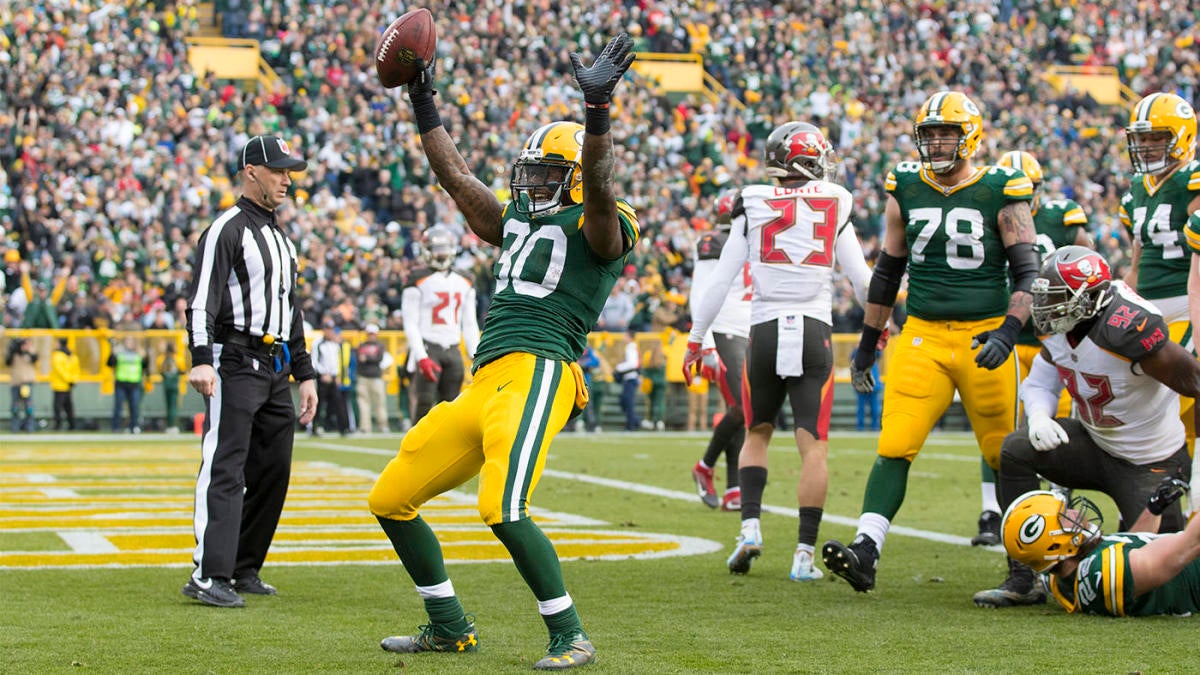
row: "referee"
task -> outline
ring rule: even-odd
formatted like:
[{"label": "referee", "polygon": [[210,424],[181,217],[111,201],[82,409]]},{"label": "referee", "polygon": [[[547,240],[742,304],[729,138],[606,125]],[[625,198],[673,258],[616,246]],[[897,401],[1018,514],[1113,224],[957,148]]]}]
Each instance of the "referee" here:
[{"label": "referee", "polygon": [[285,142],[273,136],[257,136],[249,140],[237,158],[242,197],[201,234],[196,250],[188,311],[192,367],[188,381],[206,400],[206,416],[194,502],[195,568],[182,594],[217,607],[244,607],[240,593],[275,595],[277,590],[258,577],[281,514],[288,487],[296,416],[288,376],[300,381],[300,424],[308,424],[317,409],[316,375],[305,345],[302,311],[296,300],[295,283],[298,273],[295,249],[276,219],[276,209],[286,200],[292,172],[307,169],[306,161],[292,156]]}]

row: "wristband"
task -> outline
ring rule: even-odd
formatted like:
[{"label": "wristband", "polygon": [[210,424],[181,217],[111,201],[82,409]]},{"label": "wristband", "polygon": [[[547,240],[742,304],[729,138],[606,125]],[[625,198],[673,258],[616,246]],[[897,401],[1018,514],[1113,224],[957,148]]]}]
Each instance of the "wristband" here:
[{"label": "wristband", "polygon": [[608,133],[610,129],[609,104],[586,104],[585,109],[585,129],[586,133],[594,135],[603,135]]},{"label": "wristband", "polygon": [[414,94],[410,91],[410,99],[417,128],[419,134],[424,134],[438,127],[443,125],[432,92],[418,92]]}]

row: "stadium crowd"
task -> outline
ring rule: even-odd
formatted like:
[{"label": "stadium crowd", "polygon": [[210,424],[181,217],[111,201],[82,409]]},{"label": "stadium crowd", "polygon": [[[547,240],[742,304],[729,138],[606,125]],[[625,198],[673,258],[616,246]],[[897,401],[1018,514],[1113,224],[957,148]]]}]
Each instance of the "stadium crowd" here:
[{"label": "stadium crowd", "polygon": [[[1098,248],[1121,270],[1127,246],[1116,212],[1130,172],[1122,133],[1129,111],[1102,107],[1080,91],[1058,92],[1038,76],[1048,64],[1114,65],[1137,94],[1166,89],[1200,105],[1200,10],[1147,1],[1041,3],[1028,0],[950,0],[917,4],[870,0],[769,3],[631,0],[609,3],[450,1],[436,11],[439,55],[437,85],[445,122],[479,177],[506,197],[511,153],[538,124],[576,112],[567,54],[597,52],[599,36],[628,31],[641,51],[696,52],[727,92],[720,101],[673,96],[634,72],[612,123],[618,145],[620,194],[638,209],[644,234],[599,328],[604,330],[686,328],[691,251],[697,233],[708,228],[713,199],[725,187],[761,179],[758,154],[770,128],[792,118],[822,125],[842,156],[842,181],[855,196],[854,220],[870,258],[881,230],[884,174],[898,160],[913,158],[912,115],[929,92],[948,87],[968,92],[984,108],[986,161],[1016,147],[1034,152],[1047,172],[1043,198],[1070,197],[1085,207]],[[50,0],[0,7],[0,247],[4,249],[3,325],[32,327],[180,327],[194,241],[216,211],[233,203],[234,152],[254,133],[280,134],[311,163],[285,220],[301,248],[306,319],[314,327],[327,317],[345,328],[401,328],[399,292],[421,250],[421,231],[440,223],[461,234],[460,268],[475,271],[481,314],[490,298],[490,250],[467,232],[451,201],[432,182],[402,89],[383,90],[371,62],[378,33],[406,7],[394,0],[370,4],[288,0],[220,0],[216,9],[226,36],[256,38],[280,79],[274,91],[262,91],[191,71],[185,39],[201,30],[195,1],[115,2]],[[842,281],[835,330],[858,330],[849,286]]]}]

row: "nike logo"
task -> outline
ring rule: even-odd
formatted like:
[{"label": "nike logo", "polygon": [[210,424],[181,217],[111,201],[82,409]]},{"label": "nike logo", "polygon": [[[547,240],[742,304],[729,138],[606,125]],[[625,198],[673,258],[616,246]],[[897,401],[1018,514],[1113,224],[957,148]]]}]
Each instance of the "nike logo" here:
[{"label": "nike logo", "polygon": [[1146,325],[1148,321],[1148,317],[1146,317],[1137,325],[1136,330],[1140,332],[1141,331],[1143,330]]},{"label": "nike logo", "polygon": [[501,391],[510,384],[513,382],[509,381],[497,387],[496,391],[499,392]]},{"label": "nike logo", "polygon": [[212,586],[212,582],[211,578],[197,579],[193,578],[194,583],[199,587],[204,590],[209,590]]}]

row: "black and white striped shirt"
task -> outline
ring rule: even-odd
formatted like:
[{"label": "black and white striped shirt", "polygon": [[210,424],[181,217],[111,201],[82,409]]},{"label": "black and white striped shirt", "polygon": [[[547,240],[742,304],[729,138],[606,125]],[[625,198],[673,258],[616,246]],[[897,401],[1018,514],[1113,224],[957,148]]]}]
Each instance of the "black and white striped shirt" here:
[{"label": "black and white striped shirt", "polygon": [[278,341],[287,343],[292,357],[292,372],[298,380],[314,378],[310,359],[305,348],[302,311],[297,302],[295,287],[298,271],[296,251],[279,226],[273,211],[268,211],[243,196],[229,209],[224,212],[201,234],[196,249],[188,313],[189,323],[189,342],[193,364],[212,364],[212,345],[230,332],[244,333],[253,337],[272,335]]}]

